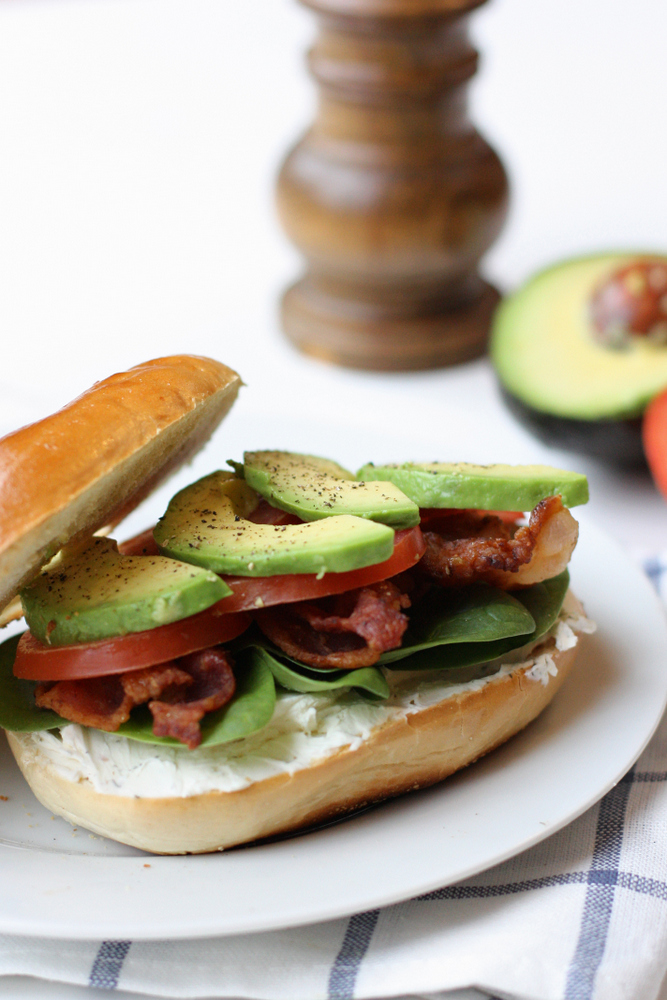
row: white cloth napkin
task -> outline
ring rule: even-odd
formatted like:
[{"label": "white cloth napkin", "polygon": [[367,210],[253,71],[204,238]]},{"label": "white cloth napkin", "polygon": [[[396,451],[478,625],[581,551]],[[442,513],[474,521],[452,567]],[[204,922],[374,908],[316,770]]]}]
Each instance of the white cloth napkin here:
[{"label": "white cloth napkin", "polygon": [[[251,998],[255,1000],[342,1000],[364,998],[447,995],[447,1000],[472,1000],[476,988],[493,997],[556,1000],[655,1000],[667,969],[667,718],[636,765],[601,802],[564,830],[529,851],[472,879],[390,907],[356,914],[349,918],[297,929],[243,936],[172,942],[68,942],[0,936],[0,975],[40,977],[59,982],[173,998]],[[646,561],[646,571],[667,600],[667,557]]]}]

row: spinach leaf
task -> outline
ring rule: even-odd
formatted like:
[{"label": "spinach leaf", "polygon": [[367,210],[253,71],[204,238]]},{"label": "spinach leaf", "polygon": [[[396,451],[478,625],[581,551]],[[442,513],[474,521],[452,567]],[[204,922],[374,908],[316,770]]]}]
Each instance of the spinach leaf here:
[{"label": "spinach leaf", "polygon": [[33,732],[57,728],[67,723],[53,711],[36,707],[34,700],[34,691],[38,682],[18,679],[13,675],[13,666],[20,635],[15,635],[0,645],[0,727],[16,732]]},{"label": "spinach leaf", "polygon": [[520,645],[527,641],[526,637],[534,631],[536,624],[529,608],[516,596],[488,585],[478,584],[456,591],[441,589],[433,591],[410,618],[410,624],[400,648],[383,653],[379,660],[381,664],[388,665],[434,647],[466,643],[487,643],[521,635]]},{"label": "spinach leaf", "polygon": [[[234,697],[228,704],[204,717],[200,724],[202,735],[201,747],[214,746],[244,737],[264,727],[272,717],[276,699],[275,685],[272,674],[267,665],[254,657],[248,649],[236,657],[234,670],[237,686]],[[185,749],[181,743],[170,737],[156,737],[152,731],[153,718],[146,706],[134,710],[129,720],[118,728],[118,734],[135,740]]]},{"label": "spinach leaf", "polygon": [[[202,746],[212,746],[246,736],[267,724],[274,711],[276,696],[274,680],[270,668],[247,651],[236,656],[235,676],[237,683],[236,693],[231,701],[220,709],[205,716],[201,723]],[[30,732],[60,728],[70,723],[52,711],[38,708],[33,701],[36,682],[18,679],[12,672],[19,636],[15,636],[0,645],[0,727],[16,732]],[[168,737],[155,737],[152,732],[153,717],[146,706],[140,706],[133,711],[130,719],[117,730],[118,734],[136,740],[186,749],[180,742]]]},{"label": "spinach leaf", "polygon": [[534,642],[547,633],[557,620],[569,585],[569,575],[567,570],[558,576],[513,593],[517,600],[521,602],[534,619],[535,626],[530,634],[511,637],[489,642],[462,642],[415,652],[404,660],[385,664],[389,669],[412,670],[437,669],[459,669],[486,663],[526,644]]},{"label": "spinach leaf", "polygon": [[253,648],[256,656],[266,663],[278,683],[287,690],[301,693],[310,692],[319,692],[343,688],[353,688],[377,698],[387,698],[390,692],[389,687],[382,673],[374,667],[361,668],[352,670],[315,670],[288,658],[289,662],[296,665],[298,669],[279,659],[268,648],[257,646]]}]

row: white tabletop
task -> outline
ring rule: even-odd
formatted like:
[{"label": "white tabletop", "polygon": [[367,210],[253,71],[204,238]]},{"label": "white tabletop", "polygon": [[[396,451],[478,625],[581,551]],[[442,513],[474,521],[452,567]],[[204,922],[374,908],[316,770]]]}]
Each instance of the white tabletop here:
[{"label": "white tabletop", "polygon": [[[667,507],[645,474],[622,471],[542,447],[504,411],[487,361],[428,374],[376,375],[331,369],[297,355],[282,339],[275,316],[278,293],[299,271],[299,259],[279,230],[273,207],[273,182],[280,157],[313,115],[314,93],[303,68],[303,52],[314,29],[311,17],[292,0],[8,0],[0,6],[0,229],[0,430],[9,430],[64,403],[96,379],[154,356],[187,351],[215,356],[239,370],[248,386],[239,412],[266,413],[266,439],[253,446],[274,446],[271,411],[351,417],[390,405],[392,421],[408,410],[443,427],[443,458],[548,462],[589,472],[592,516],[627,546],[649,551],[667,547]],[[549,261],[599,248],[667,248],[667,133],[665,129],[667,5],[661,0],[636,0],[632,5],[593,0],[535,4],[534,0],[495,0],[471,19],[483,57],[481,73],[471,88],[471,115],[502,155],[512,177],[513,201],[508,227],[486,262],[487,275],[508,289]],[[61,995],[19,980],[0,983],[2,997]]]}]

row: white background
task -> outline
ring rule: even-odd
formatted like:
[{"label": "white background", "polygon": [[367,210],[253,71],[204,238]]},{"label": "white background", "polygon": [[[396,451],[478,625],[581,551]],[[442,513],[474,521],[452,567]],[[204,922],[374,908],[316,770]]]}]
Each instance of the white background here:
[{"label": "white background", "polygon": [[[273,207],[273,182],[281,156],[313,116],[314,91],[305,74],[302,55],[313,32],[313,19],[292,0],[2,0],[0,14],[0,428],[6,430],[44,414],[108,373],[158,355],[188,351],[216,356],[239,370],[249,386],[228,428],[230,446],[241,442],[245,414],[254,434],[249,446],[293,446],[292,440],[275,440],[276,428],[296,426],[295,419],[359,421],[361,452],[367,424],[398,423],[407,410],[442,428],[443,453],[435,457],[551,461],[587,469],[593,486],[592,515],[625,543],[649,550],[667,545],[667,508],[646,478],[542,449],[503,413],[486,362],[435,373],[392,376],[343,372],[300,358],[281,338],[275,317],[278,291],[299,272],[299,260],[279,231]],[[486,261],[486,273],[505,288],[514,287],[537,268],[559,258],[609,247],[667,250],[667,4],[662,0],[496,0],[473,16],[474,36],[482,52],[481,72],[470,89],[472,117],[503,157],[512,179],[512,208],[507,228]],[[61,995],[17,980],[3,983],[2,997]],[[257,440],[265,415],[266,439]]]},{"label": "white background", "polygon": [[[239,369],[248,385],[244,406],[279,412],[287,400],[304,412],[359,417],[391,405],[394,416],[419,404],[446,430],[441,457],[552,461],[589,470],[593,487],[593,510],[620,540],[649,548],[667,544],[667,509],[645,477],[613,472],[584,460],[545,451],[504,414],[485,362],[437,373],[394,376],[341,372],[301,358],[282,340],[275,317],[279,290],[299,272],[300,261],[279,230],[273,206],[273,184],[280,157],[313,116],[314,94],[302,58],[313,32],[314,19],[293,0],[4,0],[0,6],[0,333],[3,363],[0,373],[0,427],[7,430],[61,405],[96,379],[153,356],[188,351],[212,355]],[[602,248],[667,248],[667,62],[667,6],[663,0],[636,0],[631,4],[601,0],[497,0],[472,16],[473,34],[482,53],[481,72],[470,89],[472,118],[502,155],[512,179],[512,210],[506,229],[486,261],[486,272],[506,290],[554,259]],[[266,440],[248,442],[252,447],[292,445],[267,433]]]}]

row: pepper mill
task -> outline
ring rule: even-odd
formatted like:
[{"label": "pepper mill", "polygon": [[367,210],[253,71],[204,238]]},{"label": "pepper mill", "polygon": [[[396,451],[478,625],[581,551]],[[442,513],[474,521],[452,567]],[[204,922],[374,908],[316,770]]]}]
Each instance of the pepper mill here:
[{"label": "pepper mill", "polygon": [[498,292],[478,275],[478,261],[497,236],[507,209],[507,179],[498,156],[473,128],[466,115],[466,84],[477,68],[478,56],[467,36],[467,14],[485,0],[301,0],[318,15],[319,33],[309,55],[309,68],[319,87],[319,108],[314,124],[286,157],[278,176],[278,208],[285,230],[308,262],[304,276],[286,291],[282,300],[282,324],[287,337],[307,354],[345,366],[377,370],[423,369],[466,361],[483,353]]}]

